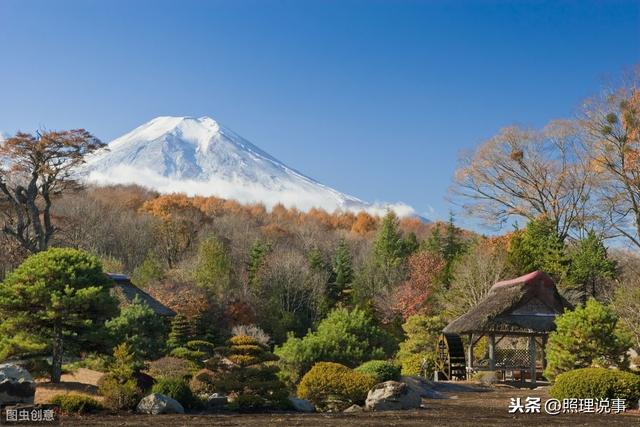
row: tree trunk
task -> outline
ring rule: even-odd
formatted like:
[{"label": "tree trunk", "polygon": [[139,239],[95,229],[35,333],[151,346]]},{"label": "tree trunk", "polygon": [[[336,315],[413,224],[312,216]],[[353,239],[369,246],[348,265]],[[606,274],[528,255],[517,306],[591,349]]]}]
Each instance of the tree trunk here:
[{"label": "tree trunk", "polygon": [[58,323],[54,325],[53,332],[52,359],[51,383],[60,383],[61,379],[62,367],[63,350],[62,327]]}]

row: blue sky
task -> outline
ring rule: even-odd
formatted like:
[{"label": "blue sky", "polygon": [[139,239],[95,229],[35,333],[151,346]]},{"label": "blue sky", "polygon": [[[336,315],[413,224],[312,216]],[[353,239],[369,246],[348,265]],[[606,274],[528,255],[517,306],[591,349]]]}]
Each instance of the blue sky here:
[{"label": "blue sky", "polygon": [[159,115],[211,116],[291,166],[328,185],[370,201],[404,201],[432,218],[446,218],[451,207],[445,199],[460,149],[473,147],[503,126],[515,123],[539,127],[552,118],[573,116],[581,100],[597,92],[604,79],[614,77],[640,61],[640,1],[563,2],[415,1],[266,1],[50,1],[0,0],[0,131],[85,127],[106,142]]}]

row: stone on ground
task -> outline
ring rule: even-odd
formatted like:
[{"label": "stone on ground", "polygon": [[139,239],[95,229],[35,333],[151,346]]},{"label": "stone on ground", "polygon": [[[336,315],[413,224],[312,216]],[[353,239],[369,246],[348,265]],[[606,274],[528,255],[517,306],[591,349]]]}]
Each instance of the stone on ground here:
[{"label": "stone on ground", "polygon": [[178,401],[163,394],[154,393],[143,398],[139,403],[137,407],[137,412],[141,413],[154,415],[175,413],[182,414],[184,413],[184,408]]},{"label": "stone on ground", "polygon": [[214,393],[207,397],[207,403],[208,407],[212,409],[223,408],[228,402],[227,396],[223,394],[219,393]]},{"label": "stone on ground", "polygon": [[297,398],[293,397],[289,397],[289,401],[290,401],[294,409],[299,412],[306,412],[308,413],[315,412],[315,405],[311,402],[307,400]]},{"label": "stone on ground", "polygon": [[356,404],[355,404],[351,406],[343,411],[343,412],[348,413],[354,413],[363,412],[364,410],[365,409]]},{"label": "stone on ground", "polygon": [[36,385],[29,372],[25,369],[15,364],[8,363],[6,364],[0,364],[0,407],[5,405],[22,403],[33,404],[34,400]]},{"label": "stone on ground", "polygon": [[369,392],[366,401],[366,409],[370,411],[398,410],[405,409],[415,409],[420,408],[422,398],[419,393],[404,383],[395,381],[387,381],[374,386]]}]

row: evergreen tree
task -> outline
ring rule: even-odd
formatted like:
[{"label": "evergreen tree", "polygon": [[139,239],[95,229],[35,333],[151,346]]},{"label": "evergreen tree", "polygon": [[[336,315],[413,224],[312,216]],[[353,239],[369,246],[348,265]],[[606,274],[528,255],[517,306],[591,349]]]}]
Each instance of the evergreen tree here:
[{"label": "evergreen tree", "polygon": [[106,333],[104,326],[105,320],[117,313],[117,303],[109,293],[110,281],[103,271],[97,258],[78,250],[65,248],[53,248],[28,257],[17,269],[10,273],[0,287],[0,359],[13,355],[33,351],[50,351],[52,355],[52,367],[51,378],[52,382],[60,382],[62,360],[64,355],[85,349],[93,343],[97,345],[105,341]]},{"label": "evergreen tree", "polygon": [[334,254],[332,265],[332,281],[330,289],[330,298],[335,301],[340,301],[344,300],[344,296],[353,280],[353,270],[350,251],[345,239],[344,238],[339,241]]},{"label": "evergreen tree", "polygon": [[373,255],[376,263],[385,271],[392,270],[400,266],[405,256],[405,249],[403,243],[402,234],[399,228],[399,222],[397,216],[393,211],[389,211],[383,219],[382,223],[374,241]]},{"label": "evergreen tree", "polygon": [[416,252],[420,247],[420,242],[419,244],[416,234],[413,232],[409,232],[403,240],[403,252],[405,257],[409,256]]},{"label": "evergreen tree", "polygon": [[323,271],[327,269],[327,266],[322,253],[319,248],[313,247],[309,252],[308,256],[308,260],[311,270],[316,271]]},{"label": "evergreen tree", "polygon": [[555,223],[549,219],[543,218],[528,223],[524,230],[516,232],[511,241],[507,257],[510,269],[517,275],[523,275],[538,270],[546,272],[559,284],[566,285],[566,281],[569,271],[571,261],[566,252],[564,243],[557,233]]},{"label": "evergreen tree", "polygon": [[132,302],[122,309],[118,316],[106,322],[106,327],[116,344],[126,342],[138,358],[145,359],[155,359],[159,357],[164,349],[164,343],[166,340],[166,327],[163,319],[159,316],[144,302],[137,295]]},{"label": "evergreen tree", "polygon": [[152,282],[160,279],[165,275],[164,267],[158,257],[153,253],[149,253],[142,264],[135,268],[132,275],[132,282],[141,288]]},{"label": "evergreen tree", "polygon": [[208,290],[215,295],[222,295],[229,289],[231,282],[231,262],[223,245],[216,237],[210,236],[201,242],[198,251],[197,261],[194,272],[194,279],[199,286]]},{"label": "evergreen tree", "polygon": [[248,266],[247,265],[248,273],[248,282],[251,287],[256,288],[257,286],[258,274],[264,263],[265,257],[269,254],[271,250],[271,246],[269,243],[256,240],[253,244],[250,250]]},{"label": "evergreen tree", "polygon": [[466,251],[467,247],[463,239],[461,230],[455,226],[454,216],[450,212],[449,220],[446,225],[444,236],[441,233],[439,227],[435,228],[427,240],[423,241],[422,249],[440,255],[445,261],[445,265],[439,281],[448,287],[451,283],[453,279],[453,270],[456,262],[462,254]]},{"label": "evergreen tree", "polygon": [[610,367],[626,368],[628,363],[627,351],[632,345],[631,337],[618,326],[618,318],[612,309],[590,298],[584,306],[579,306],[573,311],[567,311],[562,315],[556,318],[556,330],[550,334],[546,349],[548,363],[544,375],[551,380],[560,373],[575,369],[596,365]]},{"label": "evergreen tree", "polygon": [[616,273],[616,265],[615,261],[608,259],[607,251],[601,239],[591,230],[585,238],[579,241],[571,254],[571,270],[570,277],[572,284],[579,286],[583,304],[584,304],[589,296],[596,298],[599,285],[605,281],[614,278]]},{"label": "evergreen tree", "polygon": [[167,346],[171,349],[179,347],[184,347],[188,341],[192,338],[193,334],[191,323],[189,321],[185,316],[178,314],[173,318],[172,322],[171,329],[167,343]]},{"label": "evergreen tree", "polygon": [[208,311],[200,311],[193,317],[192,322],[193,339],[211,342],[215,342],[217,338],[216,332],[214,328],[215,319],[212,318],[212,313]]},{"label": "evergreen tree", "polygon": [[244,336],[234,336],[229,341],[229,346],[222,350],[230,364],[215,363],[215,359],[207,362],[207,367],[216,373],[216,388],[222,392],[235,395],[236,397],[230,408],[242,411],[252,411],[270,409],[279,409],[288,407],[288,392],[285,385],[278,377],[278,369],[274,362],[279,359],[265,346],[252,337]]}]

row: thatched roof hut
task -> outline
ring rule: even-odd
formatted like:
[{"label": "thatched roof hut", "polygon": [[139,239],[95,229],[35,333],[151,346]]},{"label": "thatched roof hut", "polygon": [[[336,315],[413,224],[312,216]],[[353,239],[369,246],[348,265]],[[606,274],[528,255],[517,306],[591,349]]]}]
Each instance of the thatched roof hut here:
[{"label": "thatched roof hut", "polygon": [[[503,379],[508,369],[517,369],[528,368],[531,382],[535,383],[538,370],[536,361],[539,347],[541,354],[541,362],[543,370],[546,363],[545,347],[548,334],[555,329],[555,318],[572,307],[559,293],[552,279],[545,272],[535,271],[526,275],[510,280],[495,283],[485,298],[469,311],[456,319],[444,328],[443,334],[468,335],[468,340],[466,364],[468,370],[474,371],[473,347],[484,335],[488,340],[488,369],[493,371],[498,368],[503,370]],[[528,343],[526,348],[515,348],[501,349],[496,346],[507,337],[525,339]]]},{"label": "thatched roof hut", "polygon": [[536,271],[512,280],[498,282],[492,286],[487,296],[471,310],[453,321],[444,329],[445,333],[465,334],[470,333],[519,333],[526,334],[547,333],[555,329],[555,317],[571,306],[558,292],[553,280],[545,273],[540,271]]},{"label": "thatched roof hut", "polygon": [[120,274],[114,274],[108,273],[109,278],[114,282],[111,292],[118,300],[122,307],[131,303],[136,296],[143,301],[158,315],[167,318],[173,318],[176,314],[173,310],[161,303],[150,295],[133,284],[130,280],[128,276]]}]

